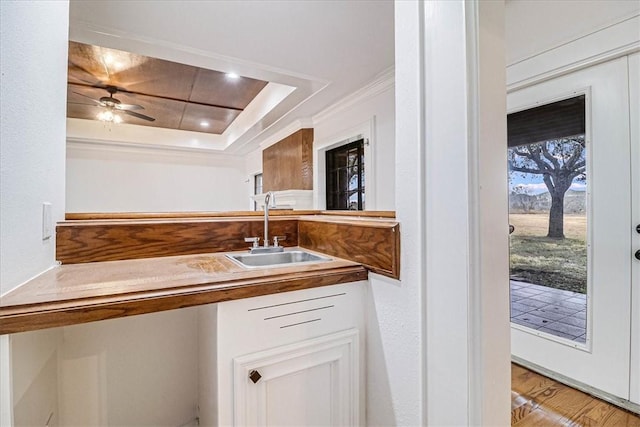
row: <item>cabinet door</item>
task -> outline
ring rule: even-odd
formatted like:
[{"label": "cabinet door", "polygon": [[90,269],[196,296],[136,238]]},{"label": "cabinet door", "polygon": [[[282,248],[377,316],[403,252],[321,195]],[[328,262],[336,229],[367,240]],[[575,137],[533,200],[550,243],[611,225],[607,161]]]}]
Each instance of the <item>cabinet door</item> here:
[{"label": "cabinet door", "polygon": [[354,426],[359,424],[359,360],[358,356],[359,346],[358,329],[348,330],[240,357],[234,359],[234,426]]}]

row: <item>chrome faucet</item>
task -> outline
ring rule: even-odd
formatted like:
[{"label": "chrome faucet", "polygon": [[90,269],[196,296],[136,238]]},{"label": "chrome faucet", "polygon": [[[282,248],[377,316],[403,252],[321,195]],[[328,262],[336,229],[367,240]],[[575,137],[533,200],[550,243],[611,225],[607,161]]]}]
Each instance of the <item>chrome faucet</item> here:
[{"label": "chrome faucet", "polygon": [[253,243],[250,249],[250,253],[257,253],[280,252],[284,251],[283,247],[279,245],[279,242],[285,240],[287,236],[274,236],[274,242],[273,246],[269,246],[269,208],[276,208],[275,199],[275,195],[270,191],[265,194],[264,213],[264,235],[263,246],[259,246],[259,237],[251,237],[245,238],[245,242]]},{"label": "chrome faucet", "polygon": [[269,223],[269,213],[270,203],[272,206],[270,207],[276,208],[275,202],[275,198],[274,193],[270,191],[265,194],[264,211],[264,237],[263,244],[266,249],[269,245],[268,227]]}]

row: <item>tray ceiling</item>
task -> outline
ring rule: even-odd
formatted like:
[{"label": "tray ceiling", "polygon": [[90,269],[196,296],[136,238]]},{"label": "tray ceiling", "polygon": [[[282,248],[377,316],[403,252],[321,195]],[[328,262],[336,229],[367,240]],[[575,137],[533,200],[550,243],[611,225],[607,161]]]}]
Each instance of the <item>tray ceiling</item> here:
[{"label": "tray ceiling", "polygon": [[221,72],[139,55],[119,50],[69,41],[67,117],[92,120],[98,120],[98,114],[107,108],[94,101],[109,95],[106,86],[115,86],[119,91],[113,96],[124,104],[134,104],[144,107],[134,112],[155,118],[155,122],[124,114],[119,114],[123,122],[137,125],[218,134],[222,134],[269,82],[240,76],[231,76]]},{"label": "tray ceiling", "polygon": [[80,143],[111,144],[223,153],[231,155],[244,155],[254,151],[264,142],[313,125],[315,116],[367,87],[375,87],[380,78],[393,77],[394,53],[394,0],[349,0],[327,1],[321,0],[263,1],[259,0],[186,2],[179,0],[114,2],[102,1],[70,0],[69,39],[76,42],[105,47],[171,61],[176,65],[187,64],[205,69],[237,74],[268,83],[226,129],[222,135],[138,125],[131,121],[122,125],[104,126],[98,121],[69,118],[67,124],[67,141]]}]

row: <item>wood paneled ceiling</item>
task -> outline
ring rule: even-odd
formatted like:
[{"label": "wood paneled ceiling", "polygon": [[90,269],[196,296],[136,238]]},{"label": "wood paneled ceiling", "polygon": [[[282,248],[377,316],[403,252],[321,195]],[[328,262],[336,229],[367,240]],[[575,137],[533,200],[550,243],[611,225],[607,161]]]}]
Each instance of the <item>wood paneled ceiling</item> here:
[{"label": "wood paneled ceiling", "polygon": [[131,111],[155,118],[155,121],[149,121],[124,113],[118,113],[124,123],[215,134],[222,134],[263,88],[268,82],[239,76],[234,77],[220,72],[134,54],[118,50],[70,41],[69,45],[67,117],[96,120],[99,113],[108,109],[97,102],[101,97],[108,97],[107,86],[115,86],[118,90],[114,97],[124,104],[135,104],[144,108]]}]

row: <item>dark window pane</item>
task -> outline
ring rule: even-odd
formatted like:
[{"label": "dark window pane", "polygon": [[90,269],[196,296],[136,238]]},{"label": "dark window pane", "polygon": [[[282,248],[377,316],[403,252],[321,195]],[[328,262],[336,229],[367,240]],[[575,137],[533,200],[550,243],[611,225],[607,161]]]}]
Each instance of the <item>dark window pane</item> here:
[{"label": "dark window pane", "polygon": [[364,140],[360,140],[326,152],[326,198],[328,210],[364,210],[363,200],[364,182],[364,156],[363,152]]}]

